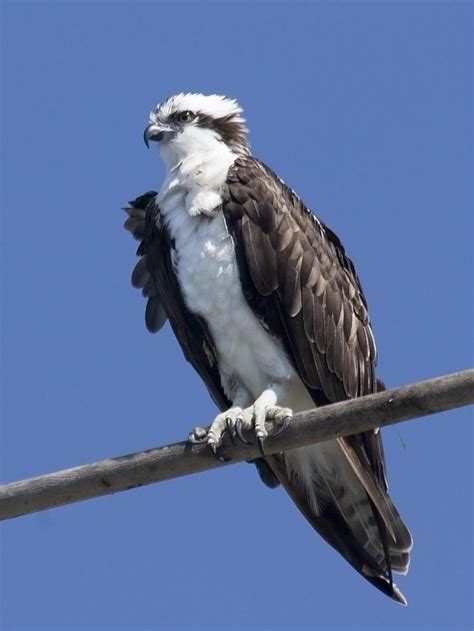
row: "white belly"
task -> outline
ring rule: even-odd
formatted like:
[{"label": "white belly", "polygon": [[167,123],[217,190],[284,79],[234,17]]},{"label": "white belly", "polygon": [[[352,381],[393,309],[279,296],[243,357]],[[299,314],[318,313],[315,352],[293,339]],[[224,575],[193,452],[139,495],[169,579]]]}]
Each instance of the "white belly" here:
[{"label": "white belly", "polygon": [[183,218],[187,225],[185,230],[181,229],[174,235],[177,255],[175,263],[184,298],[189,310],[205,318],[217,350],[219,367],[224,376],[237,378],[257,398],[272,380],[290,380],[295,374],[281,347],[263,327],[247,304],[242,292],[233,242],[227,231],[222,213],[218,213],[214,218],[200,216],[190,217],[182,207]]}]

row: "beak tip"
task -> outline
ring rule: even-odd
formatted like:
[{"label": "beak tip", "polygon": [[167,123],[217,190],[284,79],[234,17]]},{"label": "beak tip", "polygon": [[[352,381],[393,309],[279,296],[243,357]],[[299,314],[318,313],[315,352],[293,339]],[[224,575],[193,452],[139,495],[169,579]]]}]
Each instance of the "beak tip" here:
[{"label": "beak tip", "polygon": [[145,144],[148,149],[150,148],[149,142],[148,127],[147,127],[144,132],[143,135],[143,140]]}]

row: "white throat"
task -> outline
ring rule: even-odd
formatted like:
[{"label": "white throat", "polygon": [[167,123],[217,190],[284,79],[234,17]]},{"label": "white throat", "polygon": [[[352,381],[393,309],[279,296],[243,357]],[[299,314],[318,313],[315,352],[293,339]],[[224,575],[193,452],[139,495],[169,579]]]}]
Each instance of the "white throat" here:
[{"label": "white throat", "polygon": [[217,151],[228,150],[230,149],[220,140],[218,135],[215,131],[193,125],[189,125],[182,131],[172,138],[161,143],[160,148],[160,154],[168,169],[174,168],[179,163],[193,156],[199,156],[204,157]]},{"label": "white throat", "polygon": [[186,211],[192,216],[203,214],[212,216],[220,204],[222,187],[227,177],[228,170],[238,156],[235,152],[224,143],[214,131],[191,125],[175,137],[161,144],[160,152],[166,166],[167,174],[158,198],[159,205],[163,210],[167,205],[167,198],[179,192],[183,195]]}]

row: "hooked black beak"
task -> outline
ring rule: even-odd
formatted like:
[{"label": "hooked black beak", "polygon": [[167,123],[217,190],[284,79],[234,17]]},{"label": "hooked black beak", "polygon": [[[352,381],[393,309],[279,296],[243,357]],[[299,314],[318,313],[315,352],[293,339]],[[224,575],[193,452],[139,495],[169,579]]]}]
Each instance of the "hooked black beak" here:
[{"label": "hooked black beak", "polygon": [[146,145],[149,149],[149,142],[152,141],[160,142],[164,139],[166,134],[174,131],[170,128],[160,124],[152,123],[145,128],[143,138]]}]

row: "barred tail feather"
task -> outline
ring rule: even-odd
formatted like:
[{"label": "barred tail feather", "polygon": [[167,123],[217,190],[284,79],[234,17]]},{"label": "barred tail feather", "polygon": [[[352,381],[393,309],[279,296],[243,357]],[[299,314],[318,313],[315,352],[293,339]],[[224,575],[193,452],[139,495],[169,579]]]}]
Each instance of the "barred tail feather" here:
[{"label": "barred tail feather", "polygon": [[324,462],[330,455],[337,455],[338,443],[332,440],[332,446],[325,442],[323,450],[317,445],[269,457],[267,461],[276,477],[300,510],[317,532],[349,562],[360,574],[381,591],[399,603],[406,604],[405,598],[393,581],[392,572],[404,574],[408,571],[412,541],[411,536],[388,494],[383,492],[384,508],[382,515],[343,457],[343,452],[332,460],[334,467],[329,475]]}]

